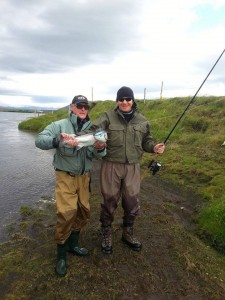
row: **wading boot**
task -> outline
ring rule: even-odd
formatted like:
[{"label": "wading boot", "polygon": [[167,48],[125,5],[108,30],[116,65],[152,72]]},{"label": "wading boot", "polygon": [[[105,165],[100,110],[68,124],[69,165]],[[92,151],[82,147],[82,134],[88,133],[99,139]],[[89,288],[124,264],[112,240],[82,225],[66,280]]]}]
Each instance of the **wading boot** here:
[{"label": "wading boot", "polygon": [[101,248],[103,253],[107,254],[111,254],[112,252],[112,239],[111,226],[103,226],[101,227],[102,241]]},{"label": "wading boot", "polygon": [[67,247],[66,243],[64,244],[57,244],[57,261],[55,269],[56,274],[61,277],[65,276],[67,272],[66,254],[66,251]]},{"label": "wading boot", "polygon": [[141,242],[137,240],[133,233],[133,226],[126,226],[123,228],[122,241],[132,249],[136,251],[140,251],[142,247],[142,246]]},{"label": "wading boot", "polygon": [[69,246],[67,251],[73,254],[73,255],[84,256],[88,255],[89,253],[88,249],[80,247],[79,246],[78,242],[79,240],[79,236],[80,232],[78,231],[72,231],[70,236],[68,240],[68,246]]}]

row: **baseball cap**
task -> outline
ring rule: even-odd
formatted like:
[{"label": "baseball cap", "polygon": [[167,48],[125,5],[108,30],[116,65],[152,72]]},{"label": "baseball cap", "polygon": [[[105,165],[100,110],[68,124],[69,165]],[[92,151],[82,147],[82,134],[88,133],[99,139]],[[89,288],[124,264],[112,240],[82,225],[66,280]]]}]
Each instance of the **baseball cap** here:
[{"label": "baseball cap", "polygon": [[81,95],[78,95],[74,97],[72,101],[72,104],[77,105],[78,103],[87,104],[88,106],[88,100],[85,96]]}]

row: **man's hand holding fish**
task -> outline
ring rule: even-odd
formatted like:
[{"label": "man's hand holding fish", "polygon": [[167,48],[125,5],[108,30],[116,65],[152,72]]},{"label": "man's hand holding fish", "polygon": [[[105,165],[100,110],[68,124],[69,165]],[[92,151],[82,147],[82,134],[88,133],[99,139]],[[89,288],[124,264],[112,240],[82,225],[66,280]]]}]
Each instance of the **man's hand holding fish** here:
[{"label": "man's hand holding fish", "polygon": [[60,138],[63,142],[72,147],[74,147],[78,145],[78,142],[75,137],[75,134],[73,134],[61,133],[60,136]]},{"label": "man's hand holding fish", "polygon": [[97,140],[94,144],[94,146],[95,148],[100,150],[101,149],[107,148],[106,147],[106,143],[98,141]]}]

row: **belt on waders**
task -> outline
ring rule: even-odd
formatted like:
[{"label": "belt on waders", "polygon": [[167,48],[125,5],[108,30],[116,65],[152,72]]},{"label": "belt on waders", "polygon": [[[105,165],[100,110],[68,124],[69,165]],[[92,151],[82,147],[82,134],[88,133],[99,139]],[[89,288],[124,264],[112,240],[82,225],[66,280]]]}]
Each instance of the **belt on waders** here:
[{"label": "belt on waders", "polygon": [[[77,176],[81,176],[88,173],[90,172],[84,172],[83,174],[79,175],[73,173],[68,171],[64,171],[57,168],[55,168],[55,172],[56,171],[64,172],[70,176],[74,177]],[[89,185],[89,192],[91,192],[91,178],[90,176]]]},{"label": "belt on waders", "polygon": [[[64,172],[70,176],[75,177],[76,176],[80,176],[80,175],[67,171],[61,170],[57,168],[55,168],[55,172],[56,171]],[[85,174],[80,174],[83,175]]]}]

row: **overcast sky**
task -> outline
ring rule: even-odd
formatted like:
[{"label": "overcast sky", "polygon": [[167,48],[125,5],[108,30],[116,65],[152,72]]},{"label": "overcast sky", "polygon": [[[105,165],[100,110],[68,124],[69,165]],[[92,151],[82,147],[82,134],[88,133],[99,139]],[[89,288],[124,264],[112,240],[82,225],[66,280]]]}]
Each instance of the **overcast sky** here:
[{"label": "overcast sky", "polygon": [[[0,7],[1,14],[0,23],[0,105],[9,105],[14,106],[31,105],[58,108],[68,104],[76,94],[82,94],[87,96],[89,100],[96,100],[115,99],[117,90],[123,85],[130,86],[134,91],[136,98],[143,98],[145,88],[147,99],[159,98],[163,81],[163,97],[193,96],[224,49],[225,45],[225,0],[131,0],[33,0],[0,0]],[[200,91],[199,95],[225,95],[225,53]]]}]

